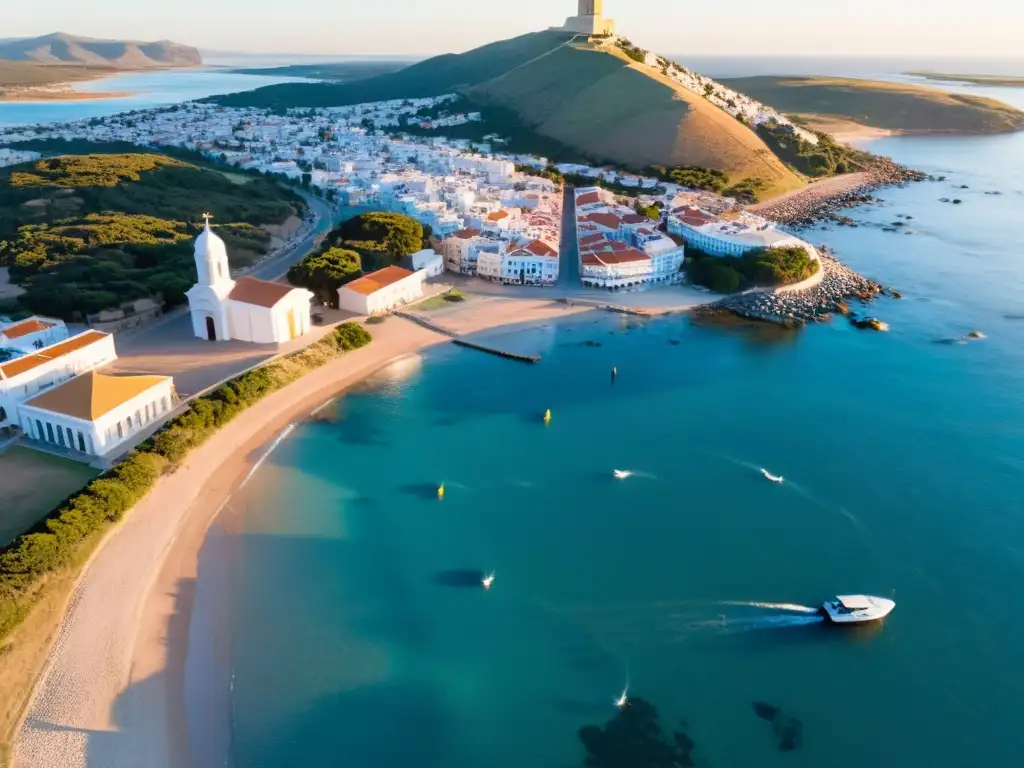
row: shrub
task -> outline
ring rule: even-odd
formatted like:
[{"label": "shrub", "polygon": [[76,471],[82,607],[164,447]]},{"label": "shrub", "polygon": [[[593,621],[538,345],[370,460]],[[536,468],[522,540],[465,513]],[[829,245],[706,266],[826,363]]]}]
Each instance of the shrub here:
[{"label": "shrub", "polygon": [[465,297],[459,290],[453,289],[444,295],[444,300],[450,302],[456,303],[465,301]]}]

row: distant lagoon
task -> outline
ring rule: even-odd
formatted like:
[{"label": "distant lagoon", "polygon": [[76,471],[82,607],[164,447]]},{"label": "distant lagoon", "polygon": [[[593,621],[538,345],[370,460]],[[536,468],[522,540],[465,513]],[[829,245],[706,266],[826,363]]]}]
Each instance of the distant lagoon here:
[{"label": "distant lagoon", "polygon": [[128,73],[77,84],[76,89],[87,94],[110,94],[110,98],[30,102],[24,101],[0,102],[0,126],[25,125],[64,122],[100,117],[135,110],[163,107],[181,102],[205,98],[213,95],[253,90],[264,86],[289,82],[302,82],[301,78],[241,74],[229,68],[202,68]]}]

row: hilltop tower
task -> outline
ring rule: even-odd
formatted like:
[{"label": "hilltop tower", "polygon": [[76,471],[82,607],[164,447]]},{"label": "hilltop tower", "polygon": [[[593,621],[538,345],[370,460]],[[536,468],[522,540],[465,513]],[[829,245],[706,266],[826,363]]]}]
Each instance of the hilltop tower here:
[{"label": "hilltop tower", "polygon": [[568,31],[580,34],[599,35],[614,34],[614,22],[603,17],[603,0],[578,0],[578,15],[568,18],[563,28]]}]

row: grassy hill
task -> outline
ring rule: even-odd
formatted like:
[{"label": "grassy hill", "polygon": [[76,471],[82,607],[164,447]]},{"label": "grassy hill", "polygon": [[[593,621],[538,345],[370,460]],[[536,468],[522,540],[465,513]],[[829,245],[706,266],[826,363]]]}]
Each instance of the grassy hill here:
[{"label": "grassy hill", "polygon": [[63,155],[0,170],[0,266],[9,267],[12,280],[26,290],[17,300],[25,310],[71,319],[137,299],[160,294],[170,306],[183,302],[183,294],[195,281],[191,242],[197,233],[201,213],[212,212],[234,266],[245,266],[267,251],[271,237],[259,225],[281,223],[305,206],[302,199],[267,178],[233,176],[156,153]]},{"label": "grassy hill", "polygon": [[0,40],[0,60],[31,62],[46,64],[64,64],[112,67],[118,69],[142,69],[199,65],[203,61],[197,49],[165,40],[150,42],[97,39],[82,37],[59,32],[39,37]]},{"label": "grassy hill", "polygon": [[269,86],[251,91],[215,97],[210,99],[225,106],[274,108],[338,106],[395,99],[430,97],[459,91],[503,74],[569,40],[571,35],[555,31],[530,34],[487,45],[462,54],[447,54],[431,58],[391,73],[343,84],[323,83],[292,83]]},{"label": "grassy hill", "polygon": [[537,142],[537,146],[565,146],[575,157],[639,169],[655,164],[666,166],[699,166],[722,170],[731,182],[751,178],[760,179],[765,194],[780,193],[801,186],[802,180],[777,159],[759,137],[725,113],[649,68],[616,51],[600,50],[572,42],[573,35],[558,31],[545,31],[498,42],[461,54],[435,57],[390,74],[342,84],[284,84],[214,99],[225,106],[300,107],[335,106],[390,99],[424,97],[460,92],[479,105],[512,116],[548,143]]},{"label": "grassy hill", "polygon": [[713,105],[663,76],[659,71],[636,62],[621,53],[570,44],[465,91],[471,99],[513,110],[540,134],[579,149],[596,160],[642,169],[650,165],[703,167],[721,170],[733,182],[748,178],[761,179],[766,196],[799,187],[803,182],[774,155],[755,133]]},{"label": "grassy hill", "polygon": [[786,113],[843,120],[886,130],[945,133],[998,133],[1024,129],[1024,112],[996,100],[978,96],[952,93],[906,84],[827,77],[792,77],[760,76],[722,80],[724,84]]}]

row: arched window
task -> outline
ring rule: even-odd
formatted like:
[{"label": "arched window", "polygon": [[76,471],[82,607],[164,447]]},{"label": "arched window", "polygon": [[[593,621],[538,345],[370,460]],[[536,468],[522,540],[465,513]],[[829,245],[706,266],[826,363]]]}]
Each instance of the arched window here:
[{"label": "arched window", "polygon": [[223,266],[222,264],[219,260],[217,264],[217,269],[218,277],[223,277]]},{"label": "arched window", "polygon": [[0,422],[3,422],[7,420],[7,415],[5,410],[1,405],[0,408]]}]

